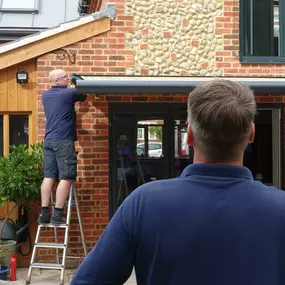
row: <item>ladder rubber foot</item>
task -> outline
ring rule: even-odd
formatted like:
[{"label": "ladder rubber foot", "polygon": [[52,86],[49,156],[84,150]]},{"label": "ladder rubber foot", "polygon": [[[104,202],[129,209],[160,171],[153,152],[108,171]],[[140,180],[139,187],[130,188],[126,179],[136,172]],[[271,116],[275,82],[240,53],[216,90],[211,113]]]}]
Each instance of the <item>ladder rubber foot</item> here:
[{"label": "ladder rubber foot", "polygon": [[26,285],[29,285],[30,283],[30,281],[26,281]]}]

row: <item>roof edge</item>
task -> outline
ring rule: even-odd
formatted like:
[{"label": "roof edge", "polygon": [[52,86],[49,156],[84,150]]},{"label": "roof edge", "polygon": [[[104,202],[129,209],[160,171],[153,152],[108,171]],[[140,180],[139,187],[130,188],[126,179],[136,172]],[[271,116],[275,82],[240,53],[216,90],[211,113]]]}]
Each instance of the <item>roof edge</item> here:
[{"label": "roof edge", "polygon": [[113,21],[116,17],[116,4],[109,4],[106,9],[96,12],[87,16],[84,16],[74,20],[62,23],[57,26],[49,28],[34,34],[27,36],[21,38],[11,42],[0,45],[0,54],[3,54],[7,52],[21,47],[41,40],[69,30],[73,28],[81,26],[85,24],[105,18],[109,18]]}]

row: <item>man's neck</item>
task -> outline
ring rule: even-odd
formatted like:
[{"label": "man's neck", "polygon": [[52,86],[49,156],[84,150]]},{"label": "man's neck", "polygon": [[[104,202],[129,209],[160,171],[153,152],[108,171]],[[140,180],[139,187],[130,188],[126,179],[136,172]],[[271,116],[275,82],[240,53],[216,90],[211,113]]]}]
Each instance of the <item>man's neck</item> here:
[{"label": "man's neck", "polygon": [[216,164],[232,165],[237,166],[243,166],[243,158],[242,156],[239,160],[231,161],[211,161],[207,159],[202,155],[198,153],[196,153],[194,154],[193,163]]}]

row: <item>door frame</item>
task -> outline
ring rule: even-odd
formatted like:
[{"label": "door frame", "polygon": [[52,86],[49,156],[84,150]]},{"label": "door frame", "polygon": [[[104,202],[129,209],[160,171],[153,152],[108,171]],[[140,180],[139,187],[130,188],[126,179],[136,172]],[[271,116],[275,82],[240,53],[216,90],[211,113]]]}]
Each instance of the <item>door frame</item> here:
[{"label": "door frame", "polygon": [[285,184],[285,175],[282,175],[284,168],[285,170],[285,166],[284,147],[285,149],[284,142],[284,127],[285,129],[284,122],[284,110],[285,104],[283,103],[257,103],[257,110],[260,109],[271,110],[275,109],[280,110],[280,131],[279,129],[280,135],[279,143],[280,145],[280,184],[281,182],[280,189],[284,190],[283,189]]}]

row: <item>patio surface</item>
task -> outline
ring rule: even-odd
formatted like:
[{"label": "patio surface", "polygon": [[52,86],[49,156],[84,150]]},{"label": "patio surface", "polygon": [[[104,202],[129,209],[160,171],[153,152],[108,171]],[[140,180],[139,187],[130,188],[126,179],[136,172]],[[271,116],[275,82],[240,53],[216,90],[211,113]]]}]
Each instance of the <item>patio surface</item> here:
[{"label": "patio surface", "polygon": [[[54,285],[59,284],[60,271],[58,270],[45,270],[33,269],[31,282],[30,285]],[[27,276],[28,269],[17,269],[17,281],[1,281],[0,279],[0,284],[7,285],[7,284],[12,285],[25,285]],[[75,270],[67,269],[65,272],[65,280],[64,285],[68,285],[70,282],[72,278],[73,274]],[[125,285],[137,285],[136,281],[134,271],[131,276],[127,282],[126,281]]]}]

